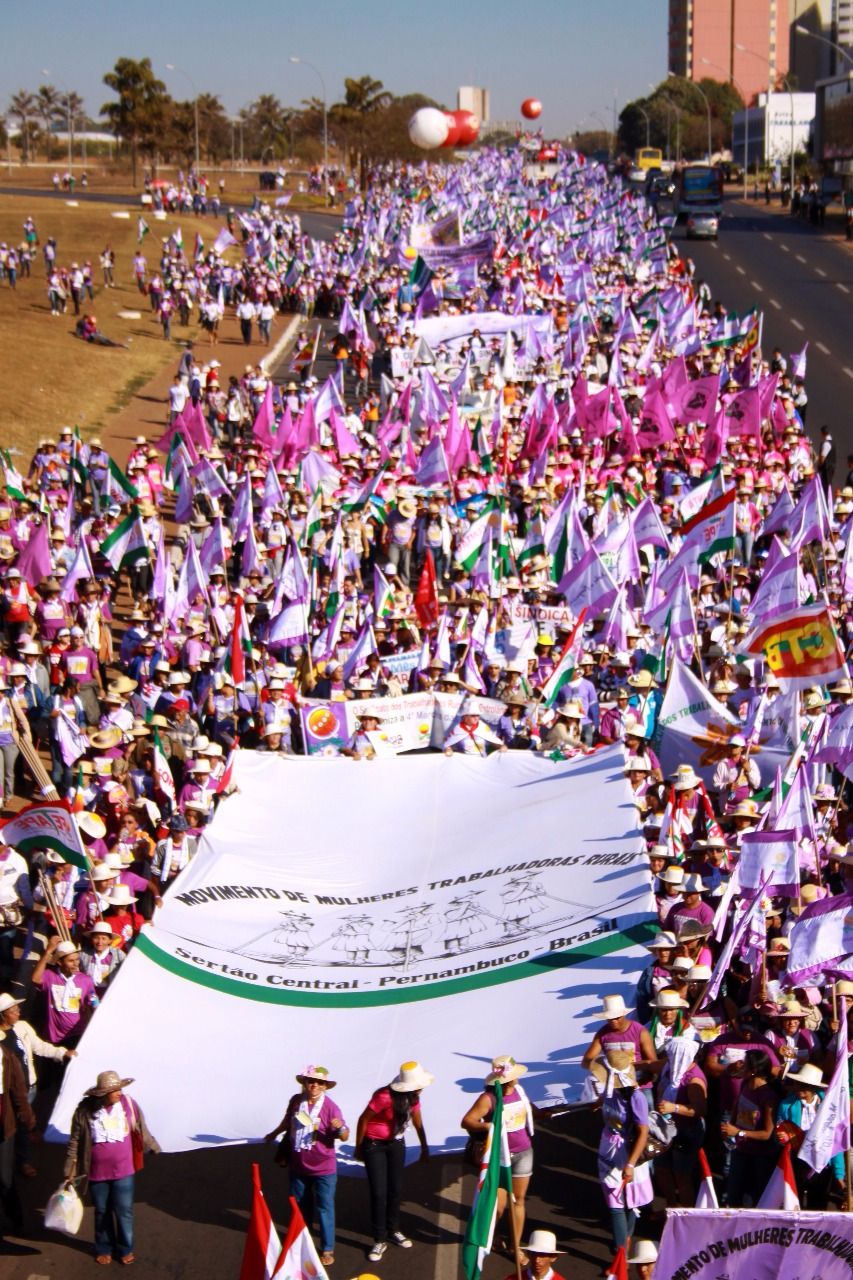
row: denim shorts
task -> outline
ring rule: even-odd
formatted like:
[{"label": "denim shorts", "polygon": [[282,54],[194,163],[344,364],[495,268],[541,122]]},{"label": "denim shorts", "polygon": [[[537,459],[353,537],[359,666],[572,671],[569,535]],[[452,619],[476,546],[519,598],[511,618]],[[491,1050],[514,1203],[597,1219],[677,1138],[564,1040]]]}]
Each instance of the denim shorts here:
[{"label": "denim shorts", "polygon": [[512,1154],[510,1158],[511,1166],[511,1177],[516,1178],[529,1177],[532,1175],[534,1163],[533,1156],[533,1149],[531,1144],[531,1146]]}]

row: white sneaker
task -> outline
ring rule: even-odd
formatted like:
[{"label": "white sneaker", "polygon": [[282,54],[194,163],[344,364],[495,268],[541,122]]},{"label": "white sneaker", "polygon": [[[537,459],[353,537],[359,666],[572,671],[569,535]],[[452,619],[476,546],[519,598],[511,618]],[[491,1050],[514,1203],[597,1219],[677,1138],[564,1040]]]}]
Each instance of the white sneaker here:
[{"label": "white sneaker", "polygon": [[396,1245],[404,1249],[408,1249],[412,1247],[412,1241],[401,1232],[398,1231],[391,1234],[390,1239]]},{"label": "white sneaker", "polygon": [[372,1247],[368,1255],[368,1260],[372,1262],[377,1262],[381,1260],[387,1249],[387,1243],[383,1242],[375,1242]]}]

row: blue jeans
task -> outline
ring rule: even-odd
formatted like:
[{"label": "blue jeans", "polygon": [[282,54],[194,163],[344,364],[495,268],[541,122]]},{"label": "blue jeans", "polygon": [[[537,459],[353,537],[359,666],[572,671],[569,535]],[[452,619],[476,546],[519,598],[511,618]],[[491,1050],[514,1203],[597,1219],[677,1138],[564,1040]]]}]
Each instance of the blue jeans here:
[{"label": "blue jeans", "polygon": [[290,1172],[290,1191],[299,1206],[307,1225],[311,1227],[315,1208],[320,1228],[321,1252],[333,1252],[335,1239],[335,1198],[337,1174],[312,1176],[307,1174],[300,1175]]},{"label": "blue jeans", "polygon": [[133,1253],[133,1216],[135,1175],[131,1174],[118,1179],[93,1182],[88,1184],[95,1210],[95,1252],[97,1256],[117,1254],[120,1259]]}]

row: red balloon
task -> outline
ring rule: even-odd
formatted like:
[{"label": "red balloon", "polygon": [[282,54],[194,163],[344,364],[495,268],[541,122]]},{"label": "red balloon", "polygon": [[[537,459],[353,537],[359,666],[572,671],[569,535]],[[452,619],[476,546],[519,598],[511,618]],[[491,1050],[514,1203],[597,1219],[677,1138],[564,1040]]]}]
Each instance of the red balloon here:
[{"label": "red balloon", "polygon": [[451,148],[459,145],[460,139],[460,130],[459,123],[454,112],[445,112],[448,125],[448,132],[447,137],[441,145],[444,148]]},{"label": "red balloon", "polygon": [[540,117],[542,110],[542,104],[538,99],[532,98],[527,98],[521,105],[521,112],[524,117],[531,120]]},{"label": "red balloon", "polygon": [[458,145],[463,146],[471,145],[476,139],[479,133],[480,121],[474,113],[464,110],[459,110],[453,113],[459,131]]}]

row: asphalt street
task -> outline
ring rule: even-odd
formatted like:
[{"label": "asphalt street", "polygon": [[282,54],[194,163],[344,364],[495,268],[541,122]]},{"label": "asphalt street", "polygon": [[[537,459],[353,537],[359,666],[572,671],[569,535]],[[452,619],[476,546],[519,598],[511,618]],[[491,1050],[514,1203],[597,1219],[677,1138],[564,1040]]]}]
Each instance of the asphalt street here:
[{"label": "asphalt street", "polygon": [[[266,1197],[282,1236],[287,1224],[287,1174],[273,1164],[273,1147],[240,1146],[148,1158],[137,1180],[135,1275],[182,1280],[236,1280],[249,1216],[252,1161],[259,1162]],[[402,1226],[414,1241],[411,1251],[391,1247],[380,1264],[370,1264],[366,1257],[370,1242],[367,1188],[362,1176],[341,1176],[338,1181],[336,1262],[330,1280],[350,1280],[365,1273],[387,1280],[459,1280],[461,1242],[474,1189],[474,1173],[457,1157],[437,1157],[406,1169]],[[610,1260],[609,1233],[596,1175],[595,1148],[601,1123],[583,1111],[539,1123],[535,1143],[537,1164],[528,1201],[528,1225],[552,1228],[568,1255],[560,1270],[574,1280],[594,1280]],[[93,1273],[91,1207],[87,1211],[79,1236],[74,1239],[43,1230],[43,1207],[60,1180],[64,1148],[44,1143],[33,1150],[39,1177],[20,1183],[25,1209],[24,1234],[0,1244],[3,1280],[89,1280]],[[486,1262],[483,1280],[504,1280],[513,1270],[509,1257],[496,1251]],[[270,1101],[271,1126],[280,1116],[287,1094]],[[203,1068],[197,1081],[174,1081],[174,1089],[203,1087]],[[246,1055],[246,1088],[251,1088],[251,1055]],[[243,1050],[229,1044],[223,1027],[223,1052]],[[424,1096],[424,1113],[428,1132],[428,1095]],[[460,1093],[460,1115],[468,1104]]]},{"label": "asphalt street", "polygon": [[675,233],[681,250],[695,262],[697,278],[706,279],[714,299],[742,314],[756,306],[764,310],[763,350],[768,356],[777,345],[788,358],[809,340],[806,385],[809,398],[806,425],[810,437],[817,441],[820,426],[826,423],[834,434],[838,455],[837,479],[848,453],[853,449],[853,245],[823,234],[797,219],[730,197],[725,201],[718,241],[687,241],[683,225]]},{"label": "asphalt street", "polygon": [[[82,203],[106,204],[135,209],[141,214],[145,212],[138,196],[124,196],[115,193],[77,190],[72,198],[67,192],[57,195],[43,188],[13,187],[1,187],[0,198],[7,196],[52,199],[58,202],[64,202],[71,198]],[[329,240],[335,235],[340,225],[340,214],[333,213],[293,210],[299,213],[304,232],[316,239]],[[250,208],[250,204],[236,200],[230,206],[241,211]],[[258,191],[259,198],[268,201],[274,197],[275,193]],[[202,217],[202,222],[213,216],[209,214]],[[195,215],[189,213],[188,218],[195,221]],[[224,211],[219,219],[224,222]]]}]

